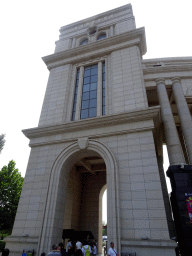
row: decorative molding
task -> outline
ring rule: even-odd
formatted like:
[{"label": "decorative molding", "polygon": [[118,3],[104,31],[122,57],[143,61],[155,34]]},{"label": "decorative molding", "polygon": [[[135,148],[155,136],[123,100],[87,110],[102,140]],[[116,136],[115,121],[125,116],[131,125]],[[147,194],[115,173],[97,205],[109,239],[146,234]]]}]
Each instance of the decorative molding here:
[{"label": "decorative molding", "polygon": [[162,73],[173,72],[177,72],[182,71],[180,72],[187,71],[192,71],[192,57],[179,57],[175,58],[163,58],[146,60],[142,60],[143,73],[146,74]]},{"label": "decorative molding", "polygon": [[86,149],[88,147],[89,141],[88,137],[84,137],[82,138],[78,138],[78,145],[80,149]]},{"label": "decorative molding", "polygon": [[146,53],[146,45],[145,30],[144,28],[140,28],[128,32],[126,33],[107,38],[91,43],[88,44],[83,47],[78,47],[68,50],[56,53],[46,56],[42,58],[46,65],[49,70],[56,67],[67,64],[69,63],[74,64],[81,61],[85,61],[92,58],[108,54],[115,50],[121,49],[135,45],[137,45],[140,49],[142,55]]},{"label": "decorative molding", "polygon": [[[141,132],[149,131],[153,129],[154,129],[154,125],[149,125],[146,127],[130,129],[123,130],[115,132],[111,132],[98,134],[89,135],[88,139],[96,139],[104,137],[115,136],[127,134]],[[37,143],[30,142],[29,146],[31,147],[44,146],[48,145],[57,144],[73,142],[77,141],[80,138],[78,137],[74,137],[72,138],[56,140],[51,140],[43,142],[35,142]]]},{"label": "decorative molding", "polygon": [[72,121],[67,123],[56,125],[47,126],[34,128],[22,130],[22,131],[26,137],[30,139],[35,138],[46,136],[61,134],[65,133],[72,132],[80,131],[89,129],[100,128],[100,129],[103,127],[116,125],[130,123],[134,122],[145,121],[153,119],[157,117],[160,111],[160,106],[155,106],[157,107],[151,107],[143,109],[133,111],[129,112],[119,113],[114,115],[97,117],[81,120],[76,121]]}]

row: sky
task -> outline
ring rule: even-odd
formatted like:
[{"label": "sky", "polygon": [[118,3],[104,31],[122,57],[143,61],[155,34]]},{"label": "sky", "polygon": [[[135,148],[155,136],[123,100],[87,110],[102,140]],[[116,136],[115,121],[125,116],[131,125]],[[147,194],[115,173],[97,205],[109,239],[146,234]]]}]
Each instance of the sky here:
[{"label": "sky", "polygon": [[93,1],[83,0],[79,1],[49,0],[16,0],[9,0],[5,1],[1,1],[0,8],[1,39],[0,42],[0,57],[1,55],[0,68],[1,72],[0,79],[0,133],[6,133],[6,144],[0,156],[0,169],[12,159],[16,162],[16,166],[24,177],[30,151],[30,149],[28,145],[29,141],[20,130],[30,128],[37,127],[47,83],[49,72],[41,57],[54,53],[55,41],[59,39],[59,31],[60,27],[124,5],[130,3],[132,6],[137,28],[145,26],[147,46],[147,53],[142,57],[145,59],[167,57],[175,57],[192,56],[192,44],[191,31],[192,17],[191,13],[192,7],[192,0],[186,0],[181,1],[163,0],[159,1],[151,0],[133,0],[130,2],[122,0],[114,1],[105,1],[101,0]]}]

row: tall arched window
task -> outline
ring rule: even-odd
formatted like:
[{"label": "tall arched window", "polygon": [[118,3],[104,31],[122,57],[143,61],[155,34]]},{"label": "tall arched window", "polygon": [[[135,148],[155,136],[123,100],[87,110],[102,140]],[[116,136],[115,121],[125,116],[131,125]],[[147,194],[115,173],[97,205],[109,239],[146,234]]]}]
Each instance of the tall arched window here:
[{"label": "tall arched window", "polygon": [[88,43],[88,39],[86,38],[87,39],[83,39],[80,43],[80,45],[86,45]]},{"label": "tall arched window", "polygon": [[104,33],[100,34],[97,38],[97,40],[100,40],[106,38],[106,33]]}]

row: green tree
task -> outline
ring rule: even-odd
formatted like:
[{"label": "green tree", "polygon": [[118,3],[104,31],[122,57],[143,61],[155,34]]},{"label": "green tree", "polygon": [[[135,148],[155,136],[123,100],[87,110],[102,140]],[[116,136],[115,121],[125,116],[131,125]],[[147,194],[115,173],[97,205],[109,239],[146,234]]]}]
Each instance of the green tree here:
[{"label": "green tree", "polygon": [[5,143],[5,139],[3,138],[5,138],[5,134],[1,134],[0,137],[0,155],[1,153],[1,152],[3,149]]},{"label": "green tree", "polygon": [[107,236],[107,223],[103,222],[102,225],[102,236]]},{"label": "green tree", "polygon": [[16,164],[12,159],[8,164],[8,166],[5,166],[1,169],[0,174],[0,230],[5,232],[6,233],[11,233],[13,226],[19,200],[21,192],[24,179],[21,175],[19,171],[15,168]]}]

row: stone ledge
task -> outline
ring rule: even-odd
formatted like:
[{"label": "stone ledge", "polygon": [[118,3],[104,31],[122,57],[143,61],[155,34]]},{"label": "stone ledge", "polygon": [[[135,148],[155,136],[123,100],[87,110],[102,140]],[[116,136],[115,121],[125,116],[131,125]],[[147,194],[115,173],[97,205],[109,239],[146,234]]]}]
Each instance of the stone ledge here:
[{"label": "stone ledge", "polygon": [[77,61],[77,55],[78,57],[78,61],[84,61],[88,58],[94,58],[92,57],[97,56],[100,54],[108,54],[115,50],[121,49],[127,47],[131,45],[139,45],[142,54],[143,56],[146,52],[146,45],[145,30],[142,26],[142,28],[132,30],[128,32],[118,35],[112,37],[106,38],[103,40],[98,41],[88,44],[83,47],[78,47],[68,50],[56,53],[46,56],[42,58],[48,69],[49,69],[69,63],[74,63],[74,65]]},{"label": "stone ledge", "polygon": [[9,236],[4,239],[6,242],[7,244],[7,242],[16,243],[27,243],[25,242],[30,243],[38,243],[39,239],[39,237],[35,237],[29,236],[31,237],[16,236]]},{"label": "stone ledge", "polygon": [[108,126],[112,126],[116,125],[129,123],[150,120],[158,117],[160,118],[159,114],[160,112],[160,106],[156,106],[130,112],[119,113],[114,115],[97,117],[93,118],[76,121],[70,121],[72,122],[56,125],[46,126],[28,129],[22,130],[22,131],[26,137],[30,139],[40,137],[54,135],[61,134],[69,132],[82,131],[83,129],[87,130],[88,129],[100,128]]},{"label": "stone ledge", "polygon": [[154,247],[161,248],[175,248],[177,245],[175,241],[169,240],[151,240],[153,239],[145,240],[133,240],[135,239],[125,240],[121,239],[121,245],[128,246],[128,247],[132,246],[137,247],[145,247],[150,248]]}]

